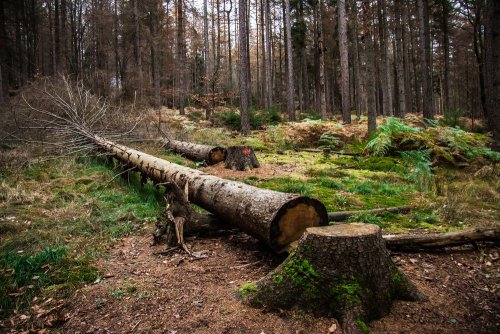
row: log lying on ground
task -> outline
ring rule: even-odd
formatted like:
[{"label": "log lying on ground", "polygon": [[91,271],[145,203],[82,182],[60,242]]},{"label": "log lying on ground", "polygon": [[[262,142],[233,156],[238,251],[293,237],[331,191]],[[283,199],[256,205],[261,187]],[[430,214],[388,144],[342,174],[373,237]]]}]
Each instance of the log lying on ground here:
[{"label": "log lying on ground", "polygon": [[260,167],[260,165],[254,152],[252,146],[231,146],[227,148],[227,153],[225,163],[225,168],[236,170],[244,171],[249,170]]},{"label": "log lying on ground", "polygon": [[211,146],[192,143],[180,141],[169,139],[164,139],[162,138],[158,140],[167,148],[170,149],[176,153],[180,154],[191,160],[196,161],[205,161],[207,165],[213,165],[225,160],[226,155],[226,151],[224,148],[216,146]]},{"label": "log lying on ground", "polygon": [[463,245],[479,241],[500,241],[500,228],[477,228],[472,230],[443,233],[439,233],[415,235],[384,235],[383,237],[388,248],[392,250],[397,250],[401,251],[406,250],[433,249]]},{"label": "log lying on ground", "polygon": [[317,200],[302,196],[261,189],[235,181],[226,180],[197,170],[171,163],[167,161],[113,142],[98,136],[94,136],[94,142],[105,151],[111,154],[119,160],[135,168],[157,183],[174,182],[182,189],[187,188],[189,201],[211,212],[229,224],[238,227],[245,232],[259,239],[270,246],[276,251],[280,251],[290,243],[299,239],[307,227],[327,225],[328,221],[327,213],[323,204]]},{"label": "log lying on ground", "polygon": [[329,221],[334,222],[345,221],[354,216],[361,214],[379,214],[387,212],[391,213],[402,214],[408,214],[412,209],[408,206],[401,206],[399,207],[394,207],[380,208],[368,210],[349,211],[335,212],[329,212],[328,217]]},{"label": "log lying on ground", "polygon": [[255,306],[264,306],[271,309],[282,309],[297,306],[321,315],[334,316],[341,322],[345,333],[358,333],[364,322],[381,317],[389,313],[392,302],[396,299],[419,300],[426,299],[395,265],[390,258],[381,234],[380,228],[376,225],[355,223],[308,228],[300,240],[298,247],[279,267],[255,283],[247,284],[239,290],[244,301]]}]

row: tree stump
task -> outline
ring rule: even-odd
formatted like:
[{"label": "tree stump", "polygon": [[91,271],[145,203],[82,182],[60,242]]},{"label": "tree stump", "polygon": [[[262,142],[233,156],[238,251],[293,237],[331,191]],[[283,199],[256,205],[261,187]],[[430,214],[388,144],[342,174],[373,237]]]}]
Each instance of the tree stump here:
[{"label": "tree stump", "polygon": [[243,171],[250,170],[254,168],[258,168],[260,165],[254,152],[252,146],[231,146],[227,148],[225,164],[225,168]]},{"label": "tree stump", "polygon": [[413,300],[426,299],[395,265],[390,258],[378,225],[356,223],[308,228],[300,240],[297,249],[277,268],[259,281],[245,285],[240,290],[240,295],[244,301],[254,306],[263,306],[272,309],[282,309],[296,306],[320,315],[333,316],[340,321],[345,333],[361,333],[367,329],[365,321],[376,319],[388,314],[394,299]]}]

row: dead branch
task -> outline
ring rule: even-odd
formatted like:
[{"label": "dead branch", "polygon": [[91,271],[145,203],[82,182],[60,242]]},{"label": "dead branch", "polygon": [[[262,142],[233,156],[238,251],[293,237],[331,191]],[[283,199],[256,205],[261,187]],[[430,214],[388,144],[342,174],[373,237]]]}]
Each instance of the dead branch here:
[{"label": "dead branch", "polygon": [[408,235],[404,234],[398,235],[383,235],[387,248],[399,251],[412,251],[422,249],[435,249],[462,245],[482,241],[493,241],[498,242],[500,235],[500,228],[477,228],[472,230],[444,233],[422,234],[418,235],[412,234]]}]

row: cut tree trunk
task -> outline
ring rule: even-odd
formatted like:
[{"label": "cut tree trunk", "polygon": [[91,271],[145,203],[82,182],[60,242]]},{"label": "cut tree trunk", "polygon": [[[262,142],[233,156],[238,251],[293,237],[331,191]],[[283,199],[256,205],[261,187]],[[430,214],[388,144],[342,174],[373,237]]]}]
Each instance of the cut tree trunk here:
[{"label": "cut tree trunk", "polygon": [[410,212],[411,208],[407,206],[402,206],[398,207],[394,207],[380,208],[369,210],[350,211],[334,212],[329,212],[328,217],[329,221],[333,222],[344,221],[348,220],[351,217],[361,214],[378,214],[387,212],[391,213],[402,214],[406,214]]},{"label": "cut tree trunk", "polygon": [[243,231],[267,244],[276,251],[281,251],[290,243],[299,239],[307,227],[327,225],[328,221],[326,209],[322,203],[314,199],[302,196],[262,189],[234,181],[227,180],[167,161],[113,142],[96,135],[93,141],[106,152],[113,155],[117,159],[137,169],[156,183],[174,182],[182,189],[187,189],[189,202],[198,205],[219,217],[228,224],[239,228]]},{"label": "cut tree trunk", "polygon": [[227,148],[227,153],[225,161],[225,167],[230,169],[243,171],[251,169],[261,167],[254,152],[252,146],[231,146]]},{"label": "cut tree trunk", "polygon": [[204,161],[208,165],[213,165],[225,160],[226,156],[226,151],[224,148],[216,146],[211,146],[192,143],[168,139],[161,139],[159,140],[166,148],[170,149],[176,153],[180,154],[191,160],[199,162],[200,161]]},{"label": "cut tree trunk", "polygon": [[363,322],[382,317],[388,313],[394,299],[419,300],[426,298],[417,289],[393,263],[383,241],[380,228],[375,225],[358,223],[308,228],[300,240],[298,248],[276,269],[255,283],[243,286],[240,290],[241,297],[253,306],[264,306],[274,310],[298,306],[316,314],[336,317],[341,323],[345,333],[361,333],[361,328],[366,326]]},{"label": "cut tree trunk", "polygon": [[500,228],[477,228],[472,230],[443,233],[439,233],[416,235],[384,235],[383,237],[389,249],[401,251],[405,250],[434,249],[462,245],[472,243],[479,241],[494,241],[498,242],[500,237]]}]

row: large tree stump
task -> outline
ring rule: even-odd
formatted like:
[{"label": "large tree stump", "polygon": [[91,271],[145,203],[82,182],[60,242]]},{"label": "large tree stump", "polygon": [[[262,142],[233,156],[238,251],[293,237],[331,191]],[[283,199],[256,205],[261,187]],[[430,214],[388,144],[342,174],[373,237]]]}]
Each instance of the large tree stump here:
[{"label": "large tree stump", "polygon": [[213,165],[225,160],[226,155],[226,151],[224,148],[216,146],[211,146],[179,141],[171,139],[159,139],[160,142],[165,145],[165,147],[172,150],[176,153],[180,154],[186,157],[191,160],[199,162],[204,161],[208,165]]},{"label": "large tree stump", "polygon": [[356,223],[308,228],[300,240],[298,248],[277,268],[259,281],[243,286],[240,290],[241,297],[253,306],[264,306],[274,310],[297,306],[317,314],[336,317],[341,323],[345,333],[360,333],[366,328],[366,321],[382,317],[388,313],[394,299],[415,300],[425,298],[395,265],[390,258],[378,225]]},{"label": "large tree stump", "polygon": [[225,167],[231,169],[243,171],[250,170],[254,168],[258,168],[260,165],[254,152],[252,146],[231,146],[227,148],[227,151],[225,163]]}]

